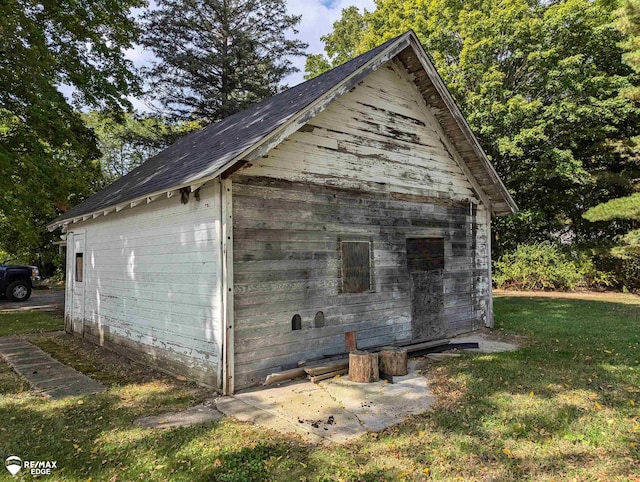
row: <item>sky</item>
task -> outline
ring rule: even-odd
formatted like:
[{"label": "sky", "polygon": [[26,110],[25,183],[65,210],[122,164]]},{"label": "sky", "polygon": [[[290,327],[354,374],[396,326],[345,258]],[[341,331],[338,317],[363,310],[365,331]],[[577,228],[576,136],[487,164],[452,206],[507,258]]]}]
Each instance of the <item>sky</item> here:
[{"label": "sky", "polygon": [[[297,28],[298,30],[297,38],[309,44],[307,54],[323,53],[323,46],[320,37],[332,31],[332,24],[340,18],[342,9],[355,5],[361,10],[366,9],[370,11],[374,10],[374,0],[287,0],[287,7],[290,14],[302,16],[301,21]],[[303,81],[305,57],[295,57],[291,60],[300,71],[290,75],[284,79],[284,84],[291,87]],[[137,47],[126,52],[128,58],[138,67],[145,65],[152,58],[151,54],[140,47]],[[145,111],[149,108],[138,99],[130,99],[137,110]]]},{"label": "sky", "polygon": [[[309,44],[308,54],[323,53],[323,45],[319,38],[332,31],[332,24],[340,18],[342,9],[355,5],[361,10],[365,9],[371,11],[375,9],[374,0],[287,0],[288,9],[291,14],[303,16],[298,28],[299,32],[298,38]],[[293,61],[300,71],[286,79],[286,83],[291,86],[303,81],[305,58],[297,58]]]}]

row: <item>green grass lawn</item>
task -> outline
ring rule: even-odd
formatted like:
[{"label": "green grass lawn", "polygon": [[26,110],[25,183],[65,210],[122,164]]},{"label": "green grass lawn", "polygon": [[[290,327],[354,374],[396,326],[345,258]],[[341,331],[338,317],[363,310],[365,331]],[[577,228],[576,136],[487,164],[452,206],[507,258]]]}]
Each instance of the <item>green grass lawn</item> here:
[{"label": "green grass lawn", "polygon": [[62,318],[51,313],[31,311],[13,311],[11,312],[0,312],[0,336],[61,330],[64,328],[64,323]]},{"label": "green grass lawn", "polygon": [[178,480],[191,481],[308,480],[312,481],[359,480],[640,480],[640,297],[621,296],[591,300],[552,298],[501,297],[495,300],[496,324],[499,331],[527,336],[525,346],[517,352],[483,355],[468,355],[431,366],[429,375],[439,402],[434,409],[383,432],[369,434],[347,446],[311,447],[295,439],[227,419],[208,425],[162,431],[144,431],[131,424],[137,416],[157,414],[198,402],[208,395],[203,389],[148,371],[117,364],[62,337],[44,337],[36,342],[53,353],[64,354],[66,362],[88,371],[112,387],[103,394],[54,402],[43,400],[26,392],[26,385],[0,362],[0,457],[13,453],[25,459],[58,460],[54,480]]}]

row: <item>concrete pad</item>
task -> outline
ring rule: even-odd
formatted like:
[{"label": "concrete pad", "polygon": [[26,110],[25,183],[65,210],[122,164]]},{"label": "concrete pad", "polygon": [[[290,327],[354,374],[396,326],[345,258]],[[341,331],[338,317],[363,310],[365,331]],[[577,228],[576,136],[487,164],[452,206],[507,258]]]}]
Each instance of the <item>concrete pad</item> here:
[{"label": "concrete pad", "polygon": [[383,381],[367,384],[351,382],[347,376],[337,377],[323,381],[316,385],[305,380],[264,389],[255,389],[219,399],[217,405],[219,410],[242,421],[255,423],[286,434],[295,434],[312,443],[345,443],[371,431],[378,431],[399,423],[408,416],[426,411],[435,400],[427,385],[427,379],[415,373],[413,360],[409,375],[395,378],[398,383],[390,384]]},{"label": "concrete pad", "polygon": [[138,419],[134,422],[143,428],[155,429],[153,428],[164,429],[188,426],[216,421],[223,417],[223,414],[215,408],[215,403],[212,401],[207,401],[202,404],[191,407],[186,410],[178,412],[171,412],[156,416],[145,417]]},{"label": "concrete pad", "polygon": [[320,444],[326,441],[326,439],[319,437],[303,426],[299,426],[291,419],[279,417],[271,412],[246,403],[233,397],[226,397],[216,400],[217,407],[224,415],[232,417],[242,422],[252,423],[290,436],[300,437],[307,442],[315,444]]},{"label": "concrete pad", "polygon": [[474,334],[462,335],[451,339],[451,343],[478,343],[480,347],[476,350],[465,350],[468,351],[473,351],[485,353],[492,353],[512,351],[516,351],[519,347],[514,344],[496,340],[483,333],[472,333]]},{"label": "concrete pad", "polygon": [[357,417],[365,431],[379,431],[402,422],[406,417],[427,411],[435,403],[435,398],[427,385],[426,377],[416,374],[414,360],[409,360],[409,374],[402,377],[394,377],[394,384],[381,381],[374,383],[357,383],[350,381],[347,376],[322,382],[322,386],[335,400],[339,400],[342,406]]},{"label": "concrete pad", "polygon": [[[456,356],[450,352],[430,359],[421,358],[409,360],[409,374],[402,377],[393,377],[393,382],[359,383],[351,382],[347,376],[337,377],[323,381],[316,385],[306,380],[293,382],[266,388],[256,388],[240,392],[231,397],[220,398],[216,402],[220,411],[241,421],[254,423],[287,434],[298,435],[310,443],[343,443],[354,439],[369,431],[379,431],[402,422],[407,417],[425,412],[434,404],[435,398],[428,386],[428,379],[420,373],[431,362]],[[493,352],[518,350],[517,345],[496,340],[488,334],[476,333],[451,339],[453,343],[475,342],[479,344],[478,352]]]},{"label": "concrete pad", "polygon": [[[267,389],[255,389],[234,395],[235,399],[255,409],[252,413],[249,408],[245,410],[260,418],[261,423],[247,417],[244,421],[250,421],[287,434],[295,433],[314,443],[327,439],[338,443],[345,442],[366,432],[357,416],[344,409],[321,385],[316,385],[306,381],[301,381],[290,384],[278,386]],[[220,409],[226,414],[225,409]]]}]

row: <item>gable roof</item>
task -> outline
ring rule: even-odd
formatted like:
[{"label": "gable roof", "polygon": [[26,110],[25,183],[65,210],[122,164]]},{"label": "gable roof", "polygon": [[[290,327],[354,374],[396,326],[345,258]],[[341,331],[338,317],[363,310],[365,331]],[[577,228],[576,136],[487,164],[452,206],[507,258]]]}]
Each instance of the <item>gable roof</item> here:
[{"label": "gable roof", "polygon": [[442,111],[456,122],[447,122],[448,128],[443,127],[458,150],[467,154],[471,175],[478,178],[479,184],[490,200],[495,215],[515,214],[517,207],[495,171],[413,32],[409,31],[325,73],[264,100],[242,111],[183,137],[124,176],[61,215],[47,226],[51,231],[59,226],[118,210],[129,203],[132,207],[144,201],[149,202],[161,195],[185,187],[195,188],[218,176],[241,160],[255,159],[280,142],[325,108],[328,104],[358,84],[363,78],[389,60],[397,56],[406,65],[407,59],[414,62],[407,69],[419,80],[432,86],[444,107],[437,117],[442,122]]}]

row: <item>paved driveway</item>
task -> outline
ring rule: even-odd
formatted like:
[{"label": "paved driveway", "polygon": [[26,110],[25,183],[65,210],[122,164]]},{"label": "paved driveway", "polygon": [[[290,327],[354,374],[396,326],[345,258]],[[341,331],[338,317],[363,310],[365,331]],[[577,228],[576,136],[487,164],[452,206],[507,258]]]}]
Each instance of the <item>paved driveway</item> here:
[{"label": "paved driveway", "polygon": [[64,309],[64,290],[34,290],[30,299],[25,302],[13,302],[7,299],[0,299],[0,311],[35,311],[62,312]]}]

